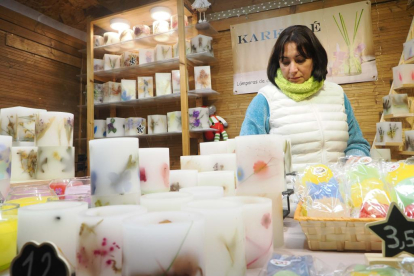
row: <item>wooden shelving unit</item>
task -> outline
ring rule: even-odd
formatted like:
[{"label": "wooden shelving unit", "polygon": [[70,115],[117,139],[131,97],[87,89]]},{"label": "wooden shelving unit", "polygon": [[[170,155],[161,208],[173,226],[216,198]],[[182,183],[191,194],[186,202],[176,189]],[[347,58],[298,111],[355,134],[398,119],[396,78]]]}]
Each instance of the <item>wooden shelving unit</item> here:
[{"label": "wooden shelving unit", "polygon": [[390,114],[384,115],[384,119],[386,120],[388,119],[401,118],[405,118],[414,117],[414,113],[407,113],[403,114]]},{"label": "wooden shelving unit", "polygon": [[399,154],[403,155],[414,156],[414,151],[400,151]]}]

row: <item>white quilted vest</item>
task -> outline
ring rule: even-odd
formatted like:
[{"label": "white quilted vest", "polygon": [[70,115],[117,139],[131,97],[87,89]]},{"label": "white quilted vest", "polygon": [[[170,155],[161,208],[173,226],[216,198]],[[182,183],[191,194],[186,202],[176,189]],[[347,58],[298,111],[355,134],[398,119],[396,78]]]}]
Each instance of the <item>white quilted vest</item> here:
[{"label": "white quilted vest", "polygon": [[269,105],[270,115],[270,134],[276,134],[286,136],[291,139],[292,165],[294,171],[302,171],[307,165],[321,163],[326,164],[336,162],[338,158],[344,156],[344,150],[346,149],[349,136],[348,131],[347,116],[345,112],[344,101],[344,93],[342,88],[337,84],[325,81],[324,86],[316,95],[306,100],[296,102],[288,97],[272,84],[267,85],[259,90],[259,93],[265,96]]}]

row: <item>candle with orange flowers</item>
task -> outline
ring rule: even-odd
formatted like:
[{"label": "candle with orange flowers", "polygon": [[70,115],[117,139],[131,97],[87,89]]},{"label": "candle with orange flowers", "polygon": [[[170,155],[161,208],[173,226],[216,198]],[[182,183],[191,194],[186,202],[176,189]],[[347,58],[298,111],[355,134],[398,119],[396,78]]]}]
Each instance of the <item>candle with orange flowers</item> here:
[{"label": "candle with orange flowers", "polygon": [[139,165],[141,186],[141,190],[143,194],[153,193],[160,192],[168,192],[170,188],[169,181],[170,164],[169,155],[169,148],[144,148],[139,150],[139,157],[140,163]]}]

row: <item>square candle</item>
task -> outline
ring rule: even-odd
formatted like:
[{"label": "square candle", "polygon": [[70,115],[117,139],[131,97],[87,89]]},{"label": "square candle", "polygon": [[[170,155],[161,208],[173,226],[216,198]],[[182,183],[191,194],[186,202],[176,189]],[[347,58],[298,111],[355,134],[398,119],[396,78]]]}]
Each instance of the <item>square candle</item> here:
[{"label": "square candle", "polygon": [[411,131],[405,131],[405,150],[408,151],[414,151],[414,130],[409,130]]},{"label": "square candle", "polygon": [[198,171],[196,170],[170,170],[169,180],[170,184],[170,191],[177,191],[182,188],[196,186],[198,182]]},{"label": "square candle", "polygon": [[197,170],[198,172],[211,171],[213,170],[214,162],[211,156],[209,155],[192,155],[188,156],[180,156],[180,162],[182,171],[183,170]]},{"label": "square candle", "polygon": [[121,55],[114,55],[106,54],[103,56],[104,64],[104,70],[111,70],[120,68]]},{"label": "square candle", "polygon": [[200,145],[200,155],[201,155],[222,154],[227,153],[227,149],[228,143],[227,141],[219,141],[215,142],[202,142],[198,145]]},{"label": "square candle", "polygon": [[208,89],[212,89],[211,80],[210,66],[195,66],[194,69],[194,76],[195,86],[195,90]]},{"label": "square candle", "polygon": [[[179,44],[177,41],[177,43],[173,45],[173,56],[174,58],[179,56]],[[185,43],[185,53],[187,54],[191,54],[191,42],[186,40]]]},{"label": "square candle", "polygon": [[182,207],[187,203],[193,200],[193,196],[191,193],[179,192],[158,192],[156,193],[146,194],[141,197],[141,203],[140,201],[141,206],[146,207],[148,212],[169,211],[181,211]]},{"label": "square candle", "polygon": [[125,120],[125,136],[135,136],[145,134],[146,124],[146,120],[145,118],[135,117],[131,117],[126,119]]},{"label": "square candle", "polygon": [[140,25],[135,25],[133,28],[135,38],[145,37],[146,36],[150,35],[151,31],[150,27],[146,25],[142,25],[142,24]]},{"label": "square candle", "polygon": [[94,138],[102,138],[106,137],[106,120],[94,120]]},{"label": "square candle", "polygon": [[106,131],[107,129],[106,137],[120,137],[125,135],[125,120],[124,118],[112,117],[106,119]]},{"label": "square candle", "polygon": [[201,35],[197,35],[191,39],[191,47],[192,53],[208,53],[212,55],[214,55],[213,49],[212,46],[212,37]]},{"label": "square candle", "polygon": [[[100,275],[104,276],[117,275],[125,275],[122,270],[124,243],[122,228],[122,221],[128,217],[142,215],[146,212],[146,208],[136,205],[126,205],[124,206],[107,206],[98,208],[94,208],[81,212],[77,217],[75,224],[77,228],[76,251],[77,258],[76,267],[76,275],[81,276],[87,276]],[[88,230],[93,229],[93,231]]]},{"label": "square candle", "polygon": [[103,103],[116,102],[122,101],[121,100],[121,92],[122,90],[121,83],[113,82],[105,82],[103,88],[104,93],[103,94]]},{"label": "square candle", "polygon": [[12,162],[11,181],[21,181],[32,180],[36,179],[37,156],[37,152],[38,148],[36,147],[12,147]]},{"label": "square candle", "polygon": [[39,119],[36,123],[36,146],[61,146],[72,147],[73,145],[74,115],[70,113],[60,112],[44,112],[39,114]]},{"label": "square candle", "polygon": [[408,95],[406,94],[391,94],[384,97],[383,98],[383,114],[385,115],[392,114],[396,115],[397,114],[405,114],[409,113]]},{"label": "square candle", "polygon": [[155,48],[155,61],[160,61],[170,59],[172,58],[172,46],[168,45],[157,44]]},{"label": "square candle", "polygon": [[148,124],[147,128],[148,130],[148,134],[154,134],[167,133],[167,116],[165,115],[148,115]]},{"label": "square candle", "polygon": [[180,70],[172,70],[172,85],[173,93],[179,93],[181,92],[180,85]]},{"label": "square candle", "polygon": [[[164,33],[169,31],[169,22],[161,20],[157,21],[154,21],[153,24],[153,32],[154,36],[156,34]],[[156,39],[158,41],[162,41],[163,39],[160,40]]]},{"label": "square candle", "polygon": [[128,276],[141,275],[186,275],[190,276],[221,275],[225,274],[210,274],[206,273],[205,262],[205,226],[204,219],[200,214],[178,211],[170,212],[155,212],[132,217],[124,220],[122,225],[123,229],[124,245],[123,254],[124,258],[122,275]]},{"label": "square candle", "polygon": [[408,60],[413,57],[414,57],[414,39],[411,39],[403,44],[403,52],[404,60]]},{"label": "square candle", "polygon": [[18,106],[16,107],[6,108],[2,108],[0,114],[1,131],[1,135],[7,135],[12,137],[13,141],[17,141],[17,116],[18,110],[22,109],[23,107]]},{"label": "square candle", "polygon": [[219,186],[195,186],[193,187],[188,187],[180,188],[179,191],[189,193],[193,194],[194,200],[218,199],[222,198],[224,194],[224,190],[223,187]]},{"label": "square candle", "polygon": [[39,146],[38,149],[38,159],[37,166],[36,179],[43,180],[55,179],[60,178],[73,178],[75,175],[75,158],[74,160],[75,152],[75,147],[55,146]]},{"label": "square candle", "polygon": [[[12,136],[0,135],[0,180],[5,179],[10,179],[11,175],[11,167],[12,151],[11,153],[12,145]],[[5,196],[5,194],[2,195]]]},{"label": "square candle", "polygon": [[104,45],[104,38],[102,36],[98,35],[94,35],[93,38],[94,36],[94,46],[96,47]]},{"label": "square candle", "polygon": [[94,104],[99,104],[103,103],[104,88],[104,84],[94,83]]},{"label": "square candle", "polygon": [[142,194],[154,193],[159,192],[168,192],[170,187],[169,186],[169,177],[170,165],[169,148],[139,148],[140,172],[140,177]]},{"label": "square candle", "polygon": [[[383,132],[384,142],[387,143],[395,143],[393,142],[401,143],[402,141],[402,123],[400,122],[389,122],[385,123],[381,123],[381,125]],[[377,134],[378,134],[382,135],[378,132],[380,131],[377,127]]]},{"label": "square candle", "polygon": [[91,184],[92,206],[97,206],[112,205],[116,202],[111,198],[120,197],[115,201],[119,204],[138,204],[141,192],[139,180],[138,161],[138,138],[113,138],[111,139],[104,139],[92,140],[89,142],[90,154]]},{"label": "square candle", "polygon": [[121,56],[121,67],[125,67],[134,66],[139,64],[139,53],[137,52],[124,52]]},{"label": "square candle", "polygon": [[[171,29],[177,29],[178,27],[178,15],[176,14],[177,15],[172,15],[171,18]],[[189,22],[188,24],[188,18],[185,14],[184,16],[184,21],[185,27],[188,26]]]},{"label": "square candle", "polygon": [[111,52],[115,52],[120,50],[119,43],[120,42],[119,38],[119,34],[116,32],[107,32],[105,33],[104,34],[104,45],[106,45],[105,50]]},{"label": "square candle", "polygon": [[139,64],[141,64],[150,63],[155,61],[154,54],[154,49],[139,49]]},{"label": "square candle", "polygon": [[198,108],[189,108],[189,126],[190,130],[197,129],[208,129],[209,127],[209,112],[208,108],[202,108],[196,107]]},{"label": "square candle", "polygon": [[224,195],[225,196],[231,196],[235,195],[235,176],[234,171],[213,171],[211,172],[202,172],[198,173],[198,185],[201,186],[218,186],[223,187]]},{"label": "square candle", "polygon": [[138,77],[138,99],[140,99],[152,97],[154,96],[153,85],[153,77]]},{"label": "square candle", "polygon": [[16,117],[17,121],[16,126],[17,124],[17,131],[16,140],[24,142],[35,142],[35,129],[36,121],[38,120],[41,113],[46,113],[46,110],[42,109],[27,108],[23,107],[18,109],[17,108],[17,113]]},{"label": "square candle", "polygon": [[104,70],[104,60],[102,59],[94,59],[94,70],[95,72]]},{"label": "square candle", "polygon": [[158,96],[167,95],[172,93],[171,82],[171,73],[157,73],[155,74],[156,84],[156,96]]},{"label": "square candle", "polygon": [[125,49],[129,49],[134,48],[135,45],[133,41],[132,41],[134,38],[134,33],[132,29],[126,29],[122,31],[121,30],[119,36],[121,44],[121,48]]},{"label": "square candle", "polygon": [[182,130],[181,115],[181,111],[175,111],[167,113],[168,132],[181,132]]},{"label": "square candle", "polygon": [[414,75],[414,64],[403,64],[396,67],[393,67],[393,88],[396,89],[401,88],[408,85],[413,85],[414,83],[414,78],[411,77]]},{"label": "square candle", "polygon": [[210,155],[213,165],[210,171],[233,171],[236,176],[237,168],[236,154],[232,153],[226,153],[224,154],[214,154]]},{"label": "square candle", "polygon": [[136,89],[137,83],[137,81],[135,80],[126,80],[122,79],[121,82],[121,91],[122,89],[121,100],[123,101],[127,101],[131,100],[136,99],[136,95],[137,87]]}]

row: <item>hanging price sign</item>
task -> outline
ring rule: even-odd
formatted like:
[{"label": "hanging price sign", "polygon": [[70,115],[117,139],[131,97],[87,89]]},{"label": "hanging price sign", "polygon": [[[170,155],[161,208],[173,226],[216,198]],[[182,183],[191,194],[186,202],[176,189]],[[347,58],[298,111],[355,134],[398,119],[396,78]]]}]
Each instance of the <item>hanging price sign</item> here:
[{"label": "hanging price sign", "polygon": [[366,227],[368,228],[377,235],[383,240],[382,247],[383,247],[382,252],[384,257],[393,257],[405,252],[409,254],[414,255],[414,220],[407,218],[404,214],[397,206],[393,201],[390,207],[385,221],[381,221],[367,224]]}]

